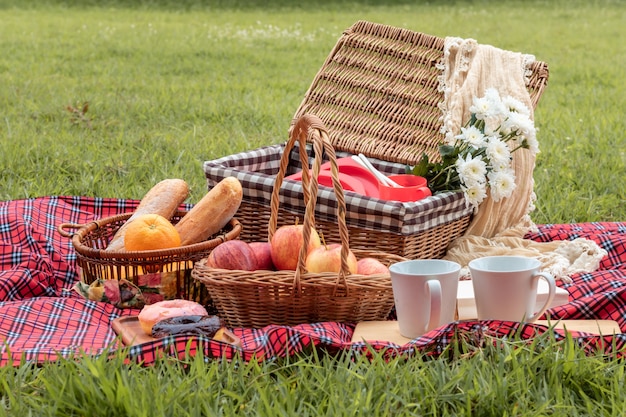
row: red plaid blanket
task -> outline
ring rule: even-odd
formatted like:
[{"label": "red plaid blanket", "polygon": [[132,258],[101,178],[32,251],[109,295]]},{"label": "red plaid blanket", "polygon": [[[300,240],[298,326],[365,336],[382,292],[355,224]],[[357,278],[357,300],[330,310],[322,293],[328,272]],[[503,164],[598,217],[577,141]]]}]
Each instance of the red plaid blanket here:
[{"label": "red plaid blanket", "polygon": [[[119,342],[111,326],[112,320],[123,315],[137,314],[136,310],[120,310],[109,304],[84,300],[71,289],[78,278],[75,253],[70,241],[57,233],[57,226],[62,223],[83,224],[95,219],[134,210],[139,201],[86,197],[47,197],[34,199],[0,202],[0,338],[3,342],[0,348],[0,366],[24,360],[42,362],[75,354],[100,354],[108,348],[119,348]],[[609,252],[597,272],[572,275],[573,283],[562,286],[570,292],[570,303],[548,310],[551,318],[572,319],[608,319],[617,321],[622,330],[626,330],[626,222],[553,225],[540,225],[538,233],[526,237],[539,241],[564,240],[582,237],[594,240]],[[174,337],[135,346],[129,351],[130,355],[140,361],[151,362],[159,351],[182,355],[188,347],[192,351],[201,349],[206,356],[231,358],[235,353],[247,359],[255,357],[266,359],[297,353],[312,346],[329,351],[350,350],[363,353],[369,348],[364,342],[350,343],[354,325],[331,322],[306,324],[298,326],[269,326],[262,329],[232,329],[242,340],[242,348],[200,338]],[[441,353],[455,335],[466,334],[469,340],[479,340],[486,335],[501,337],[515,335],[530,338],[549,329],[541,325],[491,321],[451,323],[401,346],[382,341],[369,343],[374,348],[392,355],[421,351],[436,355]],[[626,335],[596,336],[576,332],[575,339],[590,351],[616,349],[621,352],[626,344]],[[562,338],[562,334],[555,330],[555,337]]]}]

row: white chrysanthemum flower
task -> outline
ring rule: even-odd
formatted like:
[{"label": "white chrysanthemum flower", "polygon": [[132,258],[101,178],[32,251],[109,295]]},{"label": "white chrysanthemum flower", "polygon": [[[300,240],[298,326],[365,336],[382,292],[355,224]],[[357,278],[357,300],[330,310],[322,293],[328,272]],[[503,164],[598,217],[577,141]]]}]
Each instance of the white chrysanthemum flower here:
[{"label": "white chrysanthemum flower", "polygon": [[455,164],[461,182],[467,186],[476,183],[483,183],[487,180],[485,178],[487,171],[487,167],[485,162],[479,157],[473,158],[471,154],[468,153],[465,159],[460,155]]},{"label": "white chrysanthemum flower", "polygon": [[506,135],[515,132],[520,136],[527,137],[535,135],[535,130],[534,125],[531,119],[527,116],[519,113],[511,112],[506,119],[502,122],[501,129],[502,133]]},{"label": "white chrysanthemum flower", "polygon": [[489,166],[491,171],[499,172],[504,171],[508,171],[512,170],[511,162],[511,159],[504,161],[491,162]]},{"label": "white chrysanthemum flower", "polygon": [[476,148],[480,148],[485,146],[486,140],[485,136],[480,129],[475,126],[470,126],[466,128],[461,128],[461,134],[457,135],[455,138],[461,140],[470,144]]},{"label": "white chrysanthemum flower", "polygon": [[501,97],[498,90],[497,89],[492,87],[493,88],[488,88],[485,90],[484,97],[491,101],[496,102],[502,102]]},{"label": "white chrysanthemum flower", "polygon": [[485,96],[480,98],[474,98],[471,106],[469,110],[471,113],[475,114],[476,118],[480,120],[485,119],[491,111],[491,103]]},{"label": "white chrysanthemum flower", "polygon": [[489,184],[491,197],[496,202],[503,198],[509,198],[516,187],[515,181],[515,177],[512,171],[508,170],[504,170],[502,171],[493,171],[488,174]]},{"label": "white chrysanthemum flower", "polygon": [[483,184],[474,184],[468,187],[462,186],[462,189],[464,193],[466,204],[469,206],[477,207],[487,196],[486,190],[486,186]]},{"label": "white chrysanthemum flower", "polygon": [[500,170],[504,166],[508,166],[510,162],[511,158],[511,153],[509,148],[507,144],[495,137],[491,137],[488,141],[485,148],[486,155],[490,162],[490,164],[494,170]]},{"label": "white chrysanthemum flower", "polygon": [[477,97],[473,98],[472,104],[470,107],[469,111],[474,114],[477,119],[482,120],[501,117],[506,111],[506,110],[501,101],[497,90],[493,89],[487,89],[484,96],[479,98]]},{"label": "white chrysanthemum flower", "polygon": [[[446,178],[441,190],[457,188],[459,182],[465,196],[466,204],[476,209],[490,192],[494,200],[498,201],[511,195],[516,187],[514,171],[512,167],[513,152],[520,148],[525,148],[536,154],[539,150],[534,123],[531,119],[533,113],[522,101],[509,96],[501,98],[497,89],[491,88],[486,90],[484,96],[479,98],[475,97],[469,109],[471,116],[470,120],[456,136],[449,129],[441,131],[445,134],[445,143],[455,147],[460,154],[453,167],[445,166],[444,170],[454,168],[458,177],[451,177],[452,181]],[[447,127],[449,119],[443,118]]]},{"label": "white chrysanthemum flower", "polygon": [[528,125],[524,126],[523,130],[517,132],[520,137],[516,140],[522,143],[534,154],[539,153],[539,144],[536,137],[536,129],[531,120]]},{"label": "white chrysanthemum flower", "polygon": [[536,135],[532,134],[534,135],[527,136],[525,139],[527,146],[528,144],[528,149],[534,154],[536,154],[540,152],[539,148],[539,144],[536,138]]},{"label": "white chrysanthemum flower", "polygon": [[526,115],[526,116],[530,116],[530,111],[528,107],[523,103],[519,100],[511,96],[505,96],[502,100],[504,106],[511,112],[515,112]]}]

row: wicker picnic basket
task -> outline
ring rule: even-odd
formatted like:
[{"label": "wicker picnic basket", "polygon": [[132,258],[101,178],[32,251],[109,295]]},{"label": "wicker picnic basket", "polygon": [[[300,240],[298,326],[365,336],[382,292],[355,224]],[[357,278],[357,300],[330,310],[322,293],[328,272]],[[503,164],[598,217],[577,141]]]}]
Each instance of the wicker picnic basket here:
[{"label": "wicker picnic basket", "polygon": [[[440,86],[440,63],[444,55],[444,39],[410,30],[363,21],[359,21],[345,31],[316,75],[293,118],[295,124],[306,114],[317,115],[323,123],[338,157],[362,153],[384,174],[404,173],[407,165],[415,165],[425,152],[432,161],[439,158],[438,147],[443,139],[440,105],[445,98]],[[352,249],[380,250],[413,259],[443,257],[450,242],[465,232],[471,219],[471,209],[466,206],[462,193],[443,193],[415,202],[386,201],[348,191],[345,195],[347,228]],[[271,210],[270,201],[279,164],[286,149],[284,144],[277,144],[205,162],[204,169],[208,185],[212,186],[227,176],[236,176],[244,187],[244,197],[237,215],[246,222],[241,238],[245,240],[260,240],[265,238]],[[302,186],[298,181],[284,180],[280,192],[279,224],[293,223],[296,218],[302,218],[305,211]],[[330,187],[320,186],[315,216],[317,224],[329,241],[338,241],[335,197]],[[536,60],[530,67],[528,89],[535,108],[547,83],[548,69],[545,63]],[[294,174],[303,168],[297,152],[291,152],[286,175]]]},{"label": "wicker picnic basket", "polygon": [[[106,247],[117,231],[133,213],[124,213],[83,224],[63,223],[56,228],[62,236],[70,238],[75,250],[82,283],[91,284],[98,280],[125,279],[131,282],[141,290],[147,303],[168,299],[181,298],[196,301],[205,305],[211,302],[205,289],[191,278],[191,270],[196,262],[206,257],[218,245],[225,241],[238,238],[242,229],[241,223],[235,217],[218,233],[203,242],[165,250],[135,251],[105,251]],[[188,212],[180,210],[170,220],[175,224]],[[75,228],[74,232],[68,231]]]},{"label": "wicker picnic basket", "polygon": [[[350,244],[345,218],[346,209],[343,189],[335,171],[332,179],[337,205],[336,209],[337,221],[336,227],[342,247],[342,266],[340,273],[310,273],[305,270],[306,252],[310,235],[307,231],[316,226],[314,215],[318,188],[318,178],[323,152],[327,155],[336,169],[336,155],[321,121],[313,116],[307,116],[301,124],[294,126],[286,151],[291,150],[299,140],[301,161],[309,161],[304,144],[306,140],[312,142],[315,155],[311,177],[304,175],[303,182],[306,211],[304,217],[304,236],[297,269],[293,271],[254,271],[228,270],[209,267],[204,260],[196,263],[192,272],[194,278],[205,285],[219,315],[232,327],[261,327],[271,324],[293,325],[326,321],[353,322],[368,320],[384,320],[388,317],[394,305],[393,293],[389,274],[362,275],[349,273],[346,261]],[[269,241],[277,228],[279,212],[278,194],[288,161],[287,152],[282,160],[271,201],[271,211],[265,239]],[[353,249],[357,258],[374,257],[388,266],[407,258],[379,251]]]}]

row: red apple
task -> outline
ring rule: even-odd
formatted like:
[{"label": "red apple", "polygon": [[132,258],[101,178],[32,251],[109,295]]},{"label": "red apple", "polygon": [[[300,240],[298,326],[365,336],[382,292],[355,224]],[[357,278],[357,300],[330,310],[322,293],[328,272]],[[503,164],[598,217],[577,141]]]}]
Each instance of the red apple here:
[{"label": "red apple", "polygon": [[[341,268],[341,244],[330,244],[312,249],[308,254],[305,266],[308,271],[312,273],[331,272],[339,272]],[[357,274],[357,260],[355,255],[350,250],[347,260],[349,273]]]},{"label": "red apple", "polygon": [[[295,270],[297,267],[300,250],[303,244],[303,225],[284,225],[277,229],[271,239],[271,255],[272,261],[276,269],[281,270]],[[321,241],[317,232],[312,227],[309,242],[308,249],[309,253],[313,249],[321,246]]]},{"label": "red apple", "polygon": [[258,241],[254,242],[249,242],[249,246],[252,250],[255,256],[256,262],[256,270],[274,270],[274,267],[271,256],[271,243],[264,241]]},{"label": "red apple", "polygon": [[377,259],[369,257],[360,259],[357,263],[357,273],[361,275],[386,274],[389,274],[389,268]]},{"label": "red apple", "polygon": [[231,240],[220,244],[212,250],[207,259],[206,265],[210,267],[223,269],[252,271],[256,269],[256,258],[254,253],[249,244],[241,240]]}]

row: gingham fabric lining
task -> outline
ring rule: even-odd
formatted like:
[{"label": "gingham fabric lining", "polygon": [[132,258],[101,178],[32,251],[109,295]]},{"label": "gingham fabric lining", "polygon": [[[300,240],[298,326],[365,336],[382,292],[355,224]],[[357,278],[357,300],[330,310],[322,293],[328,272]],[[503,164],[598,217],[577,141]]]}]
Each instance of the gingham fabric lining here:
[{"label": "gingham fabric lining", "polygon": [[[44,362],[74,355],[98,355],[121,346],[111,326],[111,321],[120,316],[138,314],[137,310],[121,310],[107,303],[87,301],[70,290],[78,277],[75,254],[70,240],[59,235],[55,229],[62,223],[82,223],[134,210],[138,201],[83,197],[47,197],[35,199],[0,202],[0,341],[0,365],[17,364],[21,360]],[[228,359],[238,355],[246,359],[257,357],[264,360],[307,351],[311,346],[327,352],[348,351],[357,354],[368,354],[370,347],[387,356],[413,354],[420,351],[437,357],[454,338],[459,337],[478,346],[489,338],[518,337],[529,339],[548,330],[544,326],[497,321],[483,322],[469,321],[449,324],[401,346],[384,341],[350,342],[355,324],[330,322],[304,324],[297,326],[270,326],[260,329],[231,329],[242,339],[243,349],[202,338],[172,337],[135,346],[129,350],[130,359],[146,363],[152,363],[160,352],[180,356],[201,351],[208,357]],[[539,231],[526,237],[538,241],[562,240],[583,237],[597,241],[609,253],[596,272],[572,275],[572,283],[564,286],[570,293],[570,303],[548,310],[551,319],[602,319],[615,320],[622,330],[626,330],[626,223],[585,223],[560,225],[539,225]],[[626,338],[625,334],[598,336],[573,332],[574,339],[589,352],[612,353],[613,348],[621,357],[626,351]],[[564,333],[555,330],[555,337],[560,340]]]},{"label": "gingham fabric lining", "polygon": [[[409,235],[428,230],[471,214],[471,209],[467,207],[462,193],[445,193],[415,202],[406,203],[381,200],[346,191],[345,196],[347,210],[346,219],[349,226],[356,226],[366,229],[403,235]],[[246,201],[269,207],[276,174],[278,173],[280,160],[285,144],[268,146],[224,157],[211,161],[205,161],[204,170],[209,188],[228,176],[236,176],[242,184]],[[285,180],[281,188],[279,206],[290,212],[302,215],[305,209],[301,183],[297,181]],[[320,185],[315,215],[317,219],[333,222],[335,218],[336,202],[333,189]],[[403,173],[406,166],[391,162],[372,159],[373,164],[384,173]],[[300,169],[297,148],[290,155],[289,169],[285,176],[295,173]],[[348,156],[346,152],[337,152],[337,158]],[[312,163],[312,153],[309,149],[309,159]]]}]

